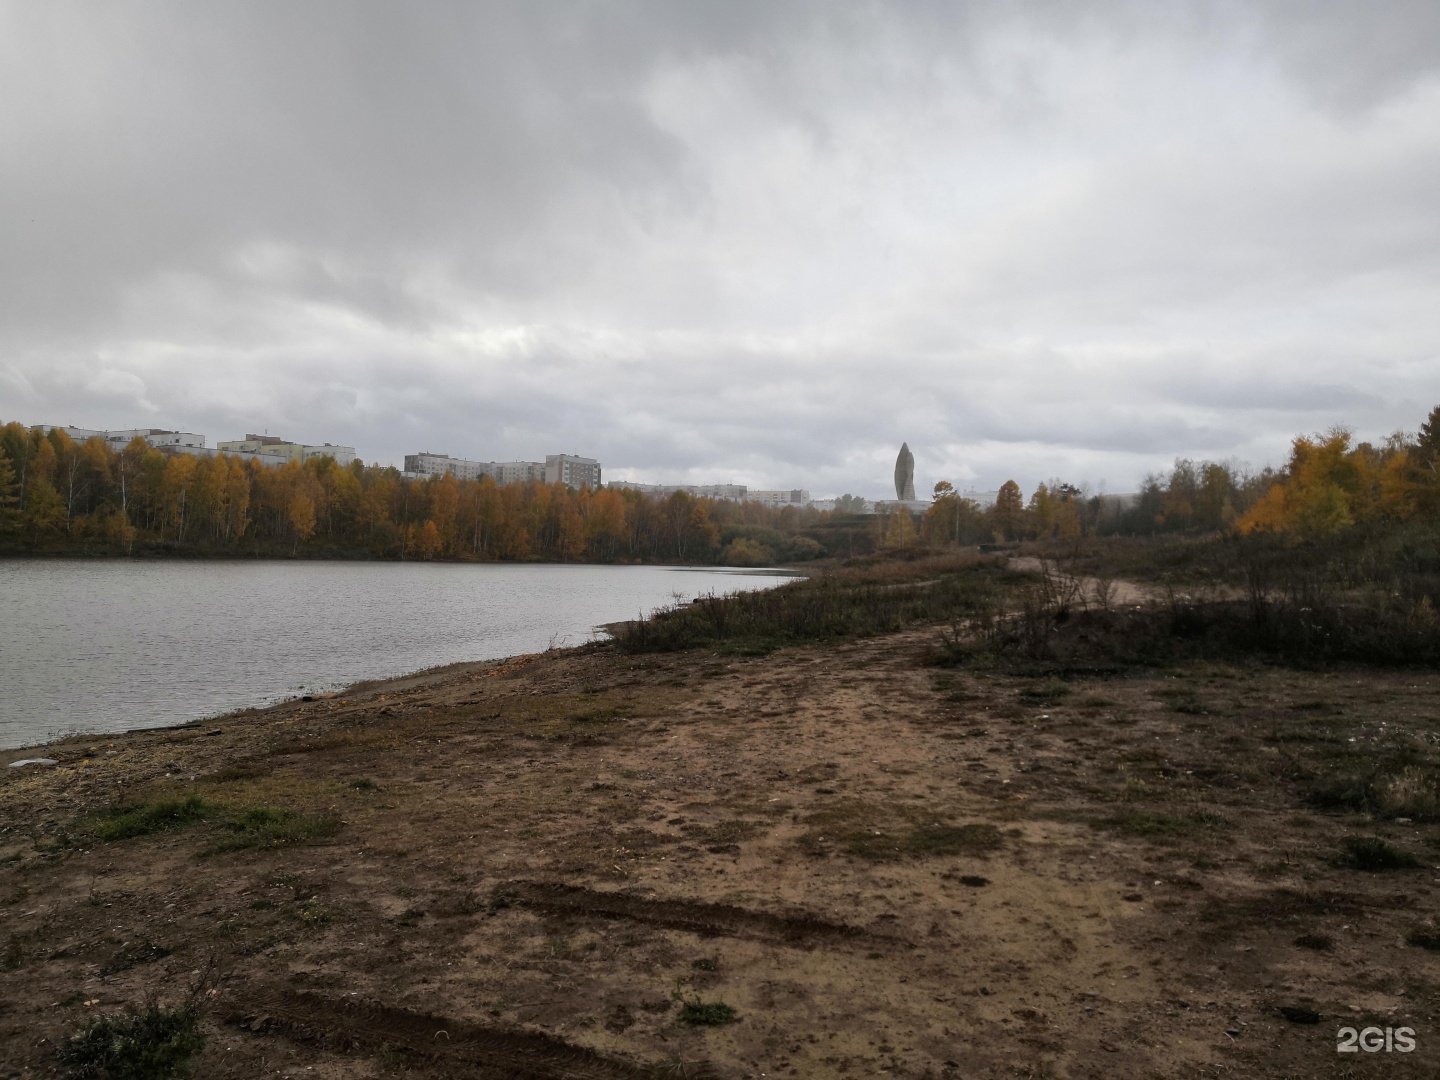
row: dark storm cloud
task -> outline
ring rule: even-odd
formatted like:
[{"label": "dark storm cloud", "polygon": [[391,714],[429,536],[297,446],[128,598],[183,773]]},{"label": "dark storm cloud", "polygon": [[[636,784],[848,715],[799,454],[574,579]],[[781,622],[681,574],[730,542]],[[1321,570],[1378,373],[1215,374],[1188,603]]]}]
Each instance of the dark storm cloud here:
[{"label": "dark storm cloud", "polygon": [[1440,395],[1440,206],[1433,194],[1440,171],[1440,11],[1431,4],[599,4],[38,4],[0,3],[0,418],[102,425],[175,424],[221,438],[260,428],[357,445],[363,457],[391,461],[417,448],[483,457],[532,456],[563,449],[599,455],[612,473],[883,493],[897,443],[911,442],[921,487],[943,476],[986,487],[1059,475],[1125,487],[1178,454],[1276,460],[1293,433],[1348,422],[1369,438],[1416,422]]}]

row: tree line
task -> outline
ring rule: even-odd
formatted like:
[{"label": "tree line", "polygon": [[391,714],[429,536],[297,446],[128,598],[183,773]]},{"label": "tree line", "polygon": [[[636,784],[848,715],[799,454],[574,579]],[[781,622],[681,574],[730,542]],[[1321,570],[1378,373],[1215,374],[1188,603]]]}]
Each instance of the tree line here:
[{"label": "tree line", "polygon": [[448,475],[417,480],[404,478],[395,468],[354,463],[344,467],[327,457],[275,467],[230,456],[202,457],[158,451],[138,438],[119,451],[98,437],[77,443],[58,427],[46,433],[11,422],[0,430],[0,548],[14,552],[164,554],[294,555],[420,559],[689,562],[752,565],[819,557],[827,548],[809,535],[827,516],[818,511],[697,499],[681,492],[656,501],[634,491],[578,489],[535,482],[497,486],[492,479],[460,480]]},{"label": "tree line", "polygon": [[1440,516],[1440,407],[1434,408],[1416,434],[1395,433],[1378,445],[1356,440],[1350,430],[1338,427],[1324,434],[1296,436],[1284,467],[1253,472],[1231,462],[1177,460],[1169,473],[1147,475],[1135,496],[1105,496],[1059,480],[1040,484],[1027,502],[1019,485],[1008,480],[988,508],[962,497],[948,481],[936,483],[933,503],[918,523],[907,515],[882,516],[875,528],[883,546],[900,546],[920,542],[935,546],[1028,540],[1072,539],[1088,536],[1234,532],[1315,536],[1357,525],[1396,523]]},{"label": "tree line", "polygon": [[1285,466],[1253,473],[1230,463],[1178,459],[1169,473],[1147,476],[1134,497],[1105,496],[1059,480],[1040,484],[1027,500],[1017,482],[1007,480],[989,508],[965,498],[946,480],[935,485],[933,502],[922,515],[901,511],[860,518],[863,500],[844,495],[833,512],[696,498],[681,492],[656,500],[634,491],[574,489],[535,482],[498,486],[492,480],[406,479],[393,468],[321,458],[276,468],[229,456],[201,457],[158,451],[138,438],[119,451],[97,437],[77,444],[58,428],[47,433],[12,422],[0,429],[0,550],[12,552],[271,555],[443,559],[725,563],[752,566],[921,545],[936,547],[1112,535],[1221,532],[1317,535],[1356,525],[1440,516],[1440,410],[1437,406],[1414,436],[1398,432],[1379,445],[1357,441],[1346,428],[1295,438]]}]

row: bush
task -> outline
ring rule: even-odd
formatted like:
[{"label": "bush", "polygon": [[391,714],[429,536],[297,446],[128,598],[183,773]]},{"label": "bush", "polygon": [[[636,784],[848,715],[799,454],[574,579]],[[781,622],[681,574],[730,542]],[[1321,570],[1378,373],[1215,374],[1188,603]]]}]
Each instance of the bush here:
[{"label": "bush", "polygon": [[59,1046],[58,1055],[65,1076],[73,1080],[158,1080],[183,1074],[187,1061],[204,1046],[203,1036],[198,1032],[199,1010],[194,1004],[167,1010],[152,999],[143,1010],[120,1015],[96,1017]]},{"label": "bush", "polygon": [[756,567],[771,565],[775,560],[773,550],[752,540],[744,537],[738,537],[727,546],[721,559],[727,566]]},{"label": "bush", "polygon": [[1368,872],[1381,872],[1394,870],[1418,868],[1422,865],[1413,855],[1395,848],[1378,837],[1349,837],[1344,842],[1341,864],[1353,869]]},{"label": "bush", "polygon": [[786,561],[805,561],[823,557],[826,553],[824,547],[817,541],[807,536],[798,535],[790,538],[785,555]]}]

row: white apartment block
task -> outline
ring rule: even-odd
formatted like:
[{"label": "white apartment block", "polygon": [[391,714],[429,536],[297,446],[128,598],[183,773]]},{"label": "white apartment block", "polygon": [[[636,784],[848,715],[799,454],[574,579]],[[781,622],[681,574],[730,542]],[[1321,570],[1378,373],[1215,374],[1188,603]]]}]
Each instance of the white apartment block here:
[{"label": "white apartment block", "polygon": [[499,486],[517,483],[545,481],[545,466],[543,462],[523,461],[488,463],[494,470],[491,474]]},{"label": "white apartment block", "polygon": [[477,480],[483,475],[493,475],[487,469],[496,463],[485,463],[453,458],[446,454],[423,453],[405,455],[403,475],[411,479],[421,479],[431,476],[440,476],[448,473],[460,480]]},{"label": "white apartment block", "polygon": [[791,489],[789,490],[758,490],[750,491],[747,496],[747,501],[758,502],[770,508],[781,508],[787,506],[793,506],[797,508],[803,508],[811,502],[809,491],[801,489]]},{"label": "white apartment block", "polygon": [[317,445],[301,444],[266,435],[247,434],[244,439],[217,442],[217,450],[227,453],[246,453],[274,459],[280,463],[292,461],[302,463],[316,458],[332,457],[338,465],[345,466],[354,462],[356,455],[353,447],[325,443]]},{"label": "white apartment block", "polygon": [[612,481],[607,486],[613,489],[638,491],[650,497],[662,498],[678,492],[683,492],[693,497],[706,498],[722,501],[744,502],[746,498],[748,488],[744,485],[730,484],[702,485],[657,485],[620,481]]},{"label": "white apartment block", "polygon": [[[62,429],[74,442],[84,442],[93,437],[101,438],[115,450],[122,450],[136,438],[143,438],[148,445],[155,448],[172,447],[205,447],[204,435],[153,428],[105,430],[87,429],[64,425]],[[52,426],[41,426],[45,432],[52,430]]]},{"label": "white apartment block", "polygon": [[589,486],[593,489],[599,486],[602,466],[598,460],[571,455],[548,455],[544,462],[529,461],[485,462],[454,458],[446,454],[423,452],[405,455],[403,476],[414,479],[450,474],[461,480],[476,480],[488,475],[499,485],[528,482],[563,483],[571,487]]}]

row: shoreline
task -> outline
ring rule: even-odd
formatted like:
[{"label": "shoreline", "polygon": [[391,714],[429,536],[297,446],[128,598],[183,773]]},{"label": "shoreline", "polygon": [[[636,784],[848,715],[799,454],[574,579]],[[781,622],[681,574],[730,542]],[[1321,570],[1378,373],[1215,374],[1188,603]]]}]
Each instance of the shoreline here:
[{"label": "shoreline", "polygon": [[[459,661],[379,679],[360,680],[336,690],[307,695],[302,694],[269,703],[243,707],[175,723],[132,728],[116,732],[76,732],[59,736],[52,740],[0,749],[0,755],[23,755],[24,751],[50,749],[68,743],[92,743],[154,733],[173,732],[215,725],[231,719],[253,718],[291,706],[310,704],[320,701],[360,699],[360,695],[372,691],[382,691],[389,687],[397,689],[416,680],[437,681],[446,673],[504,664],[523,658],[544,654],[522,654],[485,660]],[[562,648],[579,650],[593,646],[596,642]]]}]

